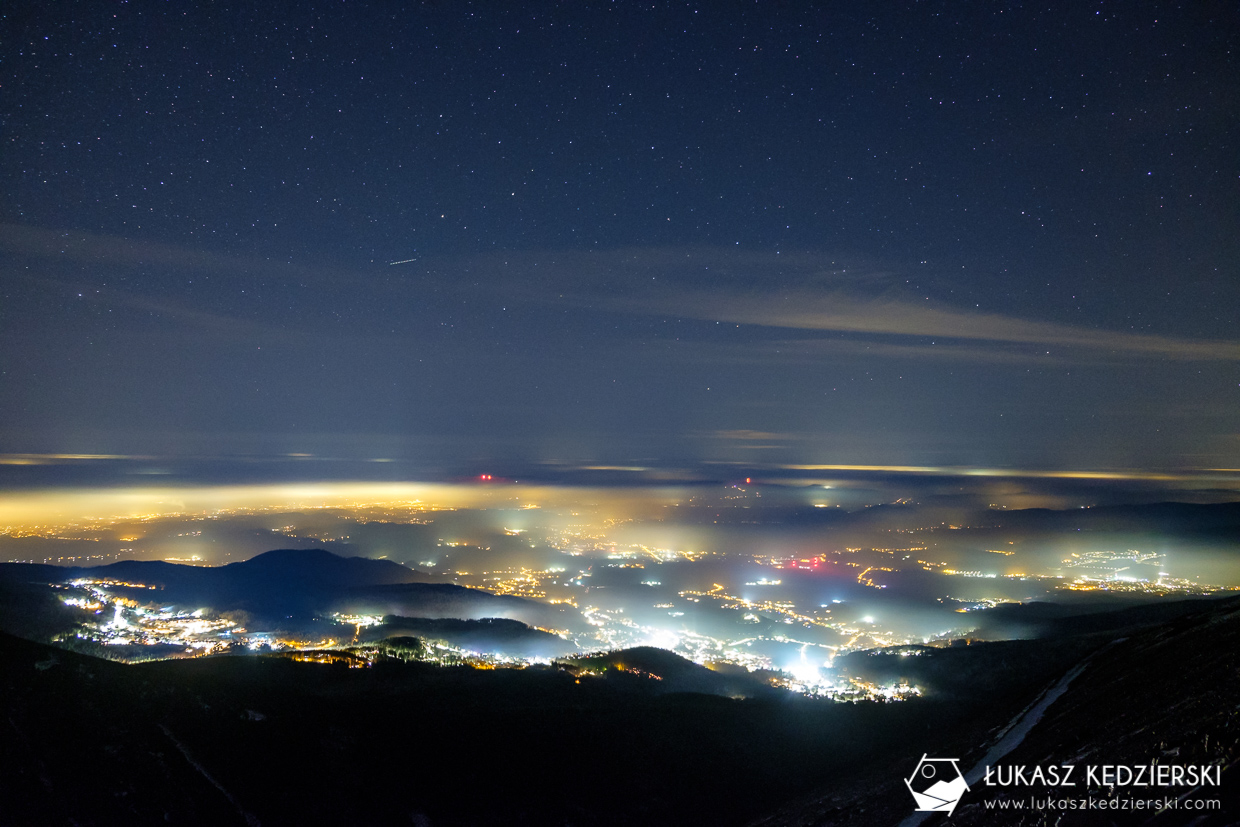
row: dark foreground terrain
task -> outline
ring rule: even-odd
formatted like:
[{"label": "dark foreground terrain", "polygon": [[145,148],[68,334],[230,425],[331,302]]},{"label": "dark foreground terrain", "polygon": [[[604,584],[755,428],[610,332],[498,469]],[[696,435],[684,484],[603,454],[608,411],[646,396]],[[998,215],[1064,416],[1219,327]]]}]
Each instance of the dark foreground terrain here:
[{"label": "dark foreground terrain", "polygon": [[[1162,812],[1152,824],[1229,824],[1240,810],[1230,766],[1240,751],[1240,599],[1231,599],[1056,619],[1042,639],[857,654],[840,659],[852,673],[881,683],[903,679],[924,688],[924,696],[907,702],[843,704],[797,697],[751,677],[713,673],[663,650],[635,649],[522,670],[440,666],[397,656],[421,646],[414,637],[395,637],[373,665],[353,655],[313,664],[278,655],[238,655],[126,665],[28,640],[61,628],[64,620],[33,586],[6,592],[25,621],[22,638],[0,632],[0,825],[264,824],[569,825],[895,825],[913,812],[903,781],[924,754],[959,757],[970,768],[1025,709],[1075,668],[1082,670],[1005,761],[1028,764],[1173,762],[1224,766],[1219,812]],[[1047,824],[1142,823],[1119,815],[996,812],[984,804],[1002,794],[974,788],[948,822],[934,814],[927,824]],[[438,630],[445,622],[394,618],[395,632]]]},{"label": "dark foreground terrain", "polygon": [[483,825],[742,824],[834,778],[886,763],[904,751],[912,732],[936,744],[945,730],[984,737],[991,721],[1004,720],[1080,654],[1077,644],[1043,647],[1042,655],[1010,663],[1006,678],[964,704],[948,698],[898,704],[840,704],[796,698],[740,700],[704,694],[657,691],[664,682],[630,674],[575,677],[571,669],[481,670],[389,661],[364,669],[293,661],[283,657],[237,656],[128,665],[110,662],[5,635],[0,637],[0,702],[5,748],[0,754],[0,824],[476,824]]},{"label": "dark foreground terrain", "polygon": [[[1240,778],[1233,766],[1240,755],[1240,600],[1233,598],[1191,605],[1191,611],[1167,621],[1162,618],[1186,609],[1155,605],[1149,613],[1131,610],[1082,619],[1083,634],[1076,639],[1106,642],[1078,665],[1083,667],[1022,741],[997,763],[1007,766],[1077,765],[1079,777],[1087,765],[1181,764],[1221,767],[1221,786],[1128,788],[1079,783],[1072,788],[1037,785],[1005,790],[974,783],[950,817],[931,813],[922,824],[979,827],[986,825],[1193,825],[1197,827],[1240,824]],[[896,825],[913,813],[914,805],[903,781],[916,767],[922,754],[959,757],[962,771],[978,764],[996,739],[977,740],[962,734],[930,748],[915,738],[906,750],[892,752],[892,765],[867,769],[842,777],[757,823],[764,827],[806,827],[813,825]],[[1061,801],[1133,799],[1164,800],[1168,797],[1180,802],[1170,808],[1140,811],[1072,809],[1072,805],[1035,811],[1010,809],[1014,803],[1048,798]],[[1217,799],[1217,809],[1187,809],[1184,802]],[[929,674],[942,668],[931,660],[924,667]],[[984,644],[985,649],[1013,644]],[[1061,621],[1061,632],[1072,625]],[[1162,622],[1142,623],[1152,617]],[[960,685],[950,677],[945,684]]]}]

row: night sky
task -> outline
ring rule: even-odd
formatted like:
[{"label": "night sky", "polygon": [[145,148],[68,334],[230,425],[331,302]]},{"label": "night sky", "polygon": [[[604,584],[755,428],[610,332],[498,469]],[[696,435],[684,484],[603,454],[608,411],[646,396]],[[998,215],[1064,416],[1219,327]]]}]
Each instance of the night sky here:
[{"label": "night sky", "polygon": [[1070,469],[1203,469],[1240,467],[1240,12],[1233,3],[563,3],[291,4],[18,2],[5,6],[0,34],[0,452],[259,458],[287,454],[396,461],[397,469],[567,465],[848,463]]}]

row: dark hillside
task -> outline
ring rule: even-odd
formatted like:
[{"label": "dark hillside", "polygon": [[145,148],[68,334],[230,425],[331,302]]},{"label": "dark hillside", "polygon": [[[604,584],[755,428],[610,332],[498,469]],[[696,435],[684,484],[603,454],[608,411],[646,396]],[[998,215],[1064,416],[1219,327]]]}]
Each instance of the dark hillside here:
[{"label": "dark hillside", "polygon": [[0,784],[5,824],[240,824],[247,813],[264,825],[401,824],[423,816],[433,825],[685,825],[738,825],[845,772],[886,763],[912,732],[930,732],[943,725],[967,732],[986,719],[1005,718],[1026,696],[978,707],[929,701],[903,704],[835,704],[788,697],[784,700],[738,700],[702,694],[656,694],[555,669],[480,670],[391,661],[366,669],[295,662],[287,658],[243,656],[118,665],[0,635],[0,703],[17,750],[5,749]]},{"label": "dark hillside", "polygon": [[[143,603],[246,612],[260,628],[286,628],[303,626],[317,616],[335,612],[439,618],[481,619],[491,617],[510,618],[530,625],[572,630],[580,627],[580,616],[572,611],[513,596],[501,596],[452,584],[424,582],[428,576],[391,561],[356,557],[344,558],[321,549],[270,551],[245,561],[216,568],[152,561],[124,561],[104,566],[75,568],[0,563],[0,585],[27,603],[34,592],[50,583],[66,582],[81,577],[111,580],[158,587],[154,589],[113,586],[112,590]],[[23,614],[15,610],[0,613],[0,628],[33,639],[48,640],[46,611],[41,610],[37,628],[23,626]]]},{"label": "dark hillside", "polygon": [[637,647],[593,656],[572,658],[562,661],[576,673],[597,676],[617,687],[661,693],[682,692],[709,694],[731,697],[767,697],[781,693],[759,679],[740,674],[723,674],[715,672],[669,651],[652,647]]},{"label": "dark hillside", "polygon": [[217,790],[208,778],[192,765],[161,724],[175,735],[180,721],[197,703],[185,691],[175,692],[132,667],[60,650],[0,634],[0,729],[4,732],[0,754],[0,823],[7,825],[106,825],[167,823],[187,825],[246,825],[245,814]]},{"label": "dark hillside", "polygon": [[[1094,824],[1213,825],[1234,824],[1240,811],[1240,783],[1230,768],[1240,755],[1240,604],[1231,599],[1203,604],[1203,610],[1161,623],[1079,637],[1078,641],[1112,642],[1081,663],[1085,666],[1017,747],[998,762],[1003,766],[1189,764],[1224,766],[1221,788],[1092,788],[1084,784],[1067,792],[1076,797],[1174,799],[1182,795],[1221,801],[1217,811],[1171,810],[1165,812],[1079,811],[1056,809],[1037,813],[988,809],[984,802],[1065,796],[1064,790],[1043,786],[1021,787],[1011,793],[974,784],[951,817],[932,815],[926,825],[1090,825]],[[945,724],[945,737],[918,737],[890,754],[890,765],[878,772],[865,770],[841,777],[818,793],[757,822],[764,827],[808,827],[812,825],[894,826],[914,812],[914,804],[902,781],[916,766],[922,754],[959,757],[964,771],[978,763],[1000,732],[975,740]],[[961,648],[965,653],[985,652],[997,644],[982,644]],[[1054,640],[1016,642],[1037,648]]]},{"label": "dark hillside", "polygon": [[363,629],[358,641],[363,643],[401,637],[414,637],[432,641],[442,641],[467,650],[494,652],[507,655],[529,657],[558,657],[574,651],[572,644],[557,636],[531,627],[519,621],[499,618],[468,620],[452,618],[413,618],[390,615],[383,618],[383,623]]},{"label": "dark hillside", "polygon": [[[1213,610],[1174,620],[1134,635],[1097,656],[1016,750],[1004,759],[1005,764],[1047,764],[1065,761],[1077,764],[1217,764],[1229,769],[1240,756],[1240,606],[1234,599]],[[1152,821],[1153,825],[1193,824],[1198,826],[1232,824],[1240,817],[1240,781],[1230,769],[1223,770],[1221,787],[1201,788],[1196,797],[1222,799],[1222,812],[1166,812]],[[994,814],[976,802],[958,809],[951,824],[984,825],[996,823]],[[1096,813],[1061,813],[1056,823],[1065,826],[1095,824]],[[1133,791],[1102,788],[1076,791],[1104,798],[1128,797]],[[1115,823],[1145,823],[1150,815],[1129,814],[1128,818],[1114,818]],[[1168,790],[1139,790],[1136,795],[1161,798]],[[1019,794],[1047,795],[1046,787],[1034,787]],[[1185,787],[1170,790],[1173,798],[1189,791]]]}]

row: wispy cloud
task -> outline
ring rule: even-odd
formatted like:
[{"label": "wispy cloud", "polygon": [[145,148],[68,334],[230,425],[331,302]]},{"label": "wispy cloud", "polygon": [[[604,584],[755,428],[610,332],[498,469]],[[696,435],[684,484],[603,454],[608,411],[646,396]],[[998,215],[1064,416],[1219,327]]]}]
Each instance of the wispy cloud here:
[{"label": "wispy cloud", "polygon": [[630,313],[681,317],[778,329],[829,332],[884,338],[861,343],[823,341],[815,346],[838,351],[861,348],[869,355],[1020,363],[1039,357],[1068,355],[1054,351],[1072,349],[1074,359],[1104,355],[1179,360],[1240,361],[1240,340],[1204,340],[1043,321],[952,306],[909,296],[899,275],[871,263],[814,253],[783,255],[733,251],[721,248],[631,248],[593,252],[490,254],[473,259],[468,266],[472,275],[515,298],[534,298]]},{"label": "wispy cloud", "polygon": [[1084,348],[1125,354],[1189,360],[1240,360],[1240,342],[1199,340],[1131,333],[1023,319],[1007,315],[973,312],[940,306],[922,305],[903,298],[865,298],[838,291],[823,293],[796,291],[777,296],[675,291],[656,302],[638,301],[621,302],[634,310],[665,313],[670,310],[694,318],[779,328],[854,333],[1028,345],[1049,348]]},{"label": "wispy cloud", "polygon": [[[734,362],[819,362],[824,358],[881,358],[943,362],[969,362],[1002,365],[1049,365],[1067,361],[1065,351],[1054,354],[1011,343],[976,341],[959,342],[946,337],[929,341],[910,338],[900,341],[898,336],[877,337],[853,333],[836,333],[830,337],[788,338],[771,339],[762,343],[731,347],[725,354]],[[1078,353],[1071,361],[1078,363],[1083,360]],[[716,347],[722,356],[724,351]]]},{"label": "wispy cloud", "polygon": [[[77,296],[90,304],[135,312],[140,318],[169,321],[184,327],[228,339],[277,336],[292,339],[321,335],[321,331],[299,331],[295,326],[287,329],[279,323],[279,316],[265,317],[252,311],[260,302],[253,288],[248,293],[236,291],[257,284],[297,284],[321,291],[331,284],[347,285],[356,279],[353,273],[319,264],[302,265],[266,258],[228,255],[149,240],[0,223],[0,251],[38,264],[28,269],[11,271],[6,275],[67,296]],[[200,284],[201,290],[183,289],[186,282]],[[142,277],[125,277],[136,272]]]},{"label": "wispy cloud", "polygon": [[[352,269],[316,262],[300,263],[256,257],[239,257],[150,241],[8,224],[0,226],[0,250],[26,257],[121,267],[165,267],[173,270],[206,271],[216,276],[271,278],[320,290],[346,290],[349,297],[369,295],[389,303],[415,291],[420,299],[502,297],[506,302],[566,305],[583,309],[706,320],[787,331],[847,334],[844,338],[786,339],[779,356],[847,353],[870,356],[1015,363],[1051,359],[1144,358],[1169,360],[1240,361],[1240,341],[1197,339],[1043,321],[952,306],[908,296],[901,278],[878,266],[812,253],[778,255],[705,247],[619,249],[607,251],[527,251],[427,258],[396,275],[382,262],[360,262]],[[135,308],[175,315],[202,325],[225,323],[226,314],[171,301],[169,297],[113,297]]]},{"label": "wispy cloud", "polygon": [[205,272],[218,275],[231,275],[280,272],[290,276],[320,277],[333,272],[319,264],[308,266],[256,256],[239,256],[212,252],[181,245],[64,229],[53,229],[14,224],[0,224],[0,250],[11,254],[49,261],[58,261],[109,267],[157,267],[180,271]]},{"label": "wispy cloud", "polygon": [[719,430],[714,432],[713,436],[724,440],[745,441],[775,441],[794,438],[795,434],[780,433],[742,429],[738,430]]}]

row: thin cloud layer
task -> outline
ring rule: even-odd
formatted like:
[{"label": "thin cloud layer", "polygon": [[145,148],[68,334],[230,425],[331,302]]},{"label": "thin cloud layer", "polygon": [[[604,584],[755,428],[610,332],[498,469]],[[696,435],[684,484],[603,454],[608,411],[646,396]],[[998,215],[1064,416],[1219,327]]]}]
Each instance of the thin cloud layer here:
[{"label": "thin cloud layer", "polygon": [[1092,329],[1054,323],[1030,321],[1009,316],[922,305],[899,299],[864,299],[836,292],[826,295],[799,293],[778,297],[686,296],[684,311],[700,317],[729,322],[798,329],[990,341],[1054,347],[1078,347],[1179,359],[1240,361],[1240,343],[1227,341],[1202,341]]},{"label": "thin cloud layer", "polygon": [[[1022,362],[1035,354],[1013,352],[1013,346],[1038,350],[1037,356],[1063,357],[1057,349],[1170,360],[1240,361],[1240,342],[1144,334],[1033,320],[919,301],[900,295],[902,280],[873,266],[856,267],[813,253],[777,255],[712,248],[628,248],[594,252],[582,251],[491,253],[480,256],[428,256],[397,272],[368,260],[350,268],[232,256],[173,245],[89,233],[0,224],[0,248],[18,256],[118,267],[160,267],[230,276],[263,274],[313,290],[349,288],[350,294],[389,299],[417,286],[420,297],[503,298],[506,302],[563,305],[631,314],[669,316],[777,329],[828,332],[888,338],[859,342],[788,342],[793,349],[820,348],[902,358],[918,356],[973,361]],[[219,314],[131,294],[114,301],[202,322]]]},{"label": "thin cloud layer", "polygon": [[[542,296],[544,300],[640,314],[672,316],[790,330],[803,330],[948,341],[889,341],[873,343],[868,355],[914,356],[1002,362],[1024,361],[1030,356],[995,347],[1000,344],[1046,349],[1067,348],[1124,356],[1179,360],[1240,361],[1240,342],[1144,334],[1025,319],[1009,315],[973,311],[901,297],[902,278],[871,265],[858,266],[810,253],[786,255],[733,251],[722,248],[631,248],[608,251],[545,254],[488,255],[464,265],[475,278],[494,279],[493,286],[514,298]],[[512,277],[527,272],[529,281]]]},{"label": "thin cloud layer", "polygon": [[39,259],[89,265],[94,267],[142,268],[155,267],[167,270],[208,273],[213,275],[270,274],[278,273],[288,277],[312,277],[341,276],[346,274],[320,266],[306,266],[256,257],[244,257],[201,250],[181,245],[65,229],[50,229],[18,224],[0,224],[0,250],[14,255]]}]

